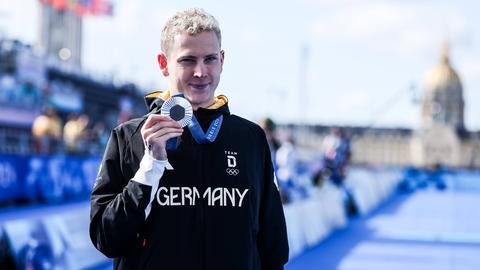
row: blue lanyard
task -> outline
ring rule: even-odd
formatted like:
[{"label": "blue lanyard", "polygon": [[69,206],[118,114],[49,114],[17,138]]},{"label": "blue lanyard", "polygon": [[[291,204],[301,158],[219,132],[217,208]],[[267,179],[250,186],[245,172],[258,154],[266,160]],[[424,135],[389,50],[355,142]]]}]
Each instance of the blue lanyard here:
[{"label": "blue lanyard", "polygon": [[223,121],[223,115],[221,115],[212,121],[205,135],[198,121],[194,115],[193,114],[192,119],[192,120],[188,127],[193,137],[198,144],[202,144],[209,143],[215,141],[216,138],[218,134]]},{"label": "blue lanyard", "polygon": [[[198,121],[193,114],[192,120],[188,127],[195,141],[199,144],[204,144],[214,142],[218,134],[223,121],[223,115],[221,115],[212,121],[206,133],[204,133]],[[178,144],[178,138],[173,138],[168,140],[166,146],[166,150],[175,150]]]},{"label": "blue lanyard", "polygon": [[[204,133],[198,121],[194,115],[192,115],[192,120],[188,126],[194,140],[199,144],[203,144],[210,143],[215,141],[221,127],[223,120],[223,114],[213,120],[210,125],[206,133]],[[173,138],[168,140],[166,146],[166,150],[174,150],[177,146],[179,137]],[[183,97],[183,94],[177,95]]]}]

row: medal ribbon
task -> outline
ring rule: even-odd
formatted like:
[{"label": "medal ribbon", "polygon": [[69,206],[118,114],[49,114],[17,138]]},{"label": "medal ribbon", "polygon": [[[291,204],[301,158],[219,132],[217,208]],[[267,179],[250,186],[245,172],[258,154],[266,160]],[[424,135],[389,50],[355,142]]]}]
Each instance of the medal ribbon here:
[{"label": "medal ribbon", "polygon": [[221,115],[212,121],[206,133],[204,133],[198,121],[194,115],[193,114],[192,119],[192,120],[188,127],[193,137],[198,144],[202,144],[209,143],[215,141],[216,138],[218,134],[223,121],[223,115]]},{"label": "medal ribbon", "polygon": [[[202,128],[199,123],[195,116],[196,115],[192,115],[192,121],[187,125],[195,141],[199,144],[204,144],[209,143],[215,141],[220,129],[223,122],[223,114],[213,120],[210,125],[206,133],[203,132]],[[177,146],[179,137],[173,138],[168,140],[166,146],[167,150],[174,150]],[[184,97],[180,93],[178,96]]]}]

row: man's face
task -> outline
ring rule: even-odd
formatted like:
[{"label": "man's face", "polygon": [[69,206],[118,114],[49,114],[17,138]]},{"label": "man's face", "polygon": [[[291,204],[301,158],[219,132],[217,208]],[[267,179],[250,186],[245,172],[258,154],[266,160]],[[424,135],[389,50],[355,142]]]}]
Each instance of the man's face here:
[{"label": "man's face", "polygon": [[184,32],[176,35],[171,45],[168,57],[162,54],[159,55],[158,59],[163,74],[169,78],[171,94],[183,93],[187,99],[191,102],[194,109],[211,105],[214,101],[214,93],[219,83],[223,65],[224,55],[220,48],[218,39],[214,32],[203,32],[194,36]]}]

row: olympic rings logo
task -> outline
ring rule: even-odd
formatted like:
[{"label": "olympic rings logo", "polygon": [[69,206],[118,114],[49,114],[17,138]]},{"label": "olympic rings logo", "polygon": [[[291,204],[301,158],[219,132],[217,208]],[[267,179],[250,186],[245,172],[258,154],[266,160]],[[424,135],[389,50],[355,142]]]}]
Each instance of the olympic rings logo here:
[{"label": "olympic rings logo", "polygon": [[239,174],[239,170],[238,169],[228,168],[227,167],[226,172],[230,175],[235,176]]}]

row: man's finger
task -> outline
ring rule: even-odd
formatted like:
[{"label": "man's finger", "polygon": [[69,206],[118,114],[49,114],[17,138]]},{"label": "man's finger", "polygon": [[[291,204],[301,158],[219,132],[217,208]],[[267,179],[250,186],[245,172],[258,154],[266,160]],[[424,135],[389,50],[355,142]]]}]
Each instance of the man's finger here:
[{"label": "man's finger", "polygon": [[[152,121],[150,121],[145,123],[141,129],[142,136],[145,132],[146,132],[150,130],[150,132],[155,132],[160,129],[166,127],[170,127],[181,128],[181,126],[175,121],[170,119],[166,120],[165,119],[161,121],[150,120]],[[144,136],[143,136],[144,138],[146,137]]]},{"label": "man's finger", "polygon": [[181,135],[183,133],[183,129],[173,128],[164,128],[154,133],[148,134],[146,134],[145,140],[146,142],[151,144],[156,139],[161,138],[166,141],[168,139],[163,139],[162,137],[172,133]]},{"label": "man's finger", "polygon": [[169,121],[174,121],[168,116],[167,116],[159,114],[152,114],[150,115],[149,115],[143,127],[148,128],[149,128],[154,125],[154,124],[158,122]]},{"label": "man's finger", "polygon": [[170,139],[172,138],[179,137],[182,135],[182,132],[172,132],[168,133],[158,137],[152,137],[151,139],[152,143],[158,143],[166,146],[166,142]]},{"label": "man's finger", "polygon": [[177,124],[173,121],[165,122],[167,121],[163,122],[159,122],[152,126],[152,127],[144,129],[141,131],[142,135],[143,138],[147,138],[150,135],[159,131],[163,129],[170,128],[178,129],[178,131],[182,130],[182,128]]}]

